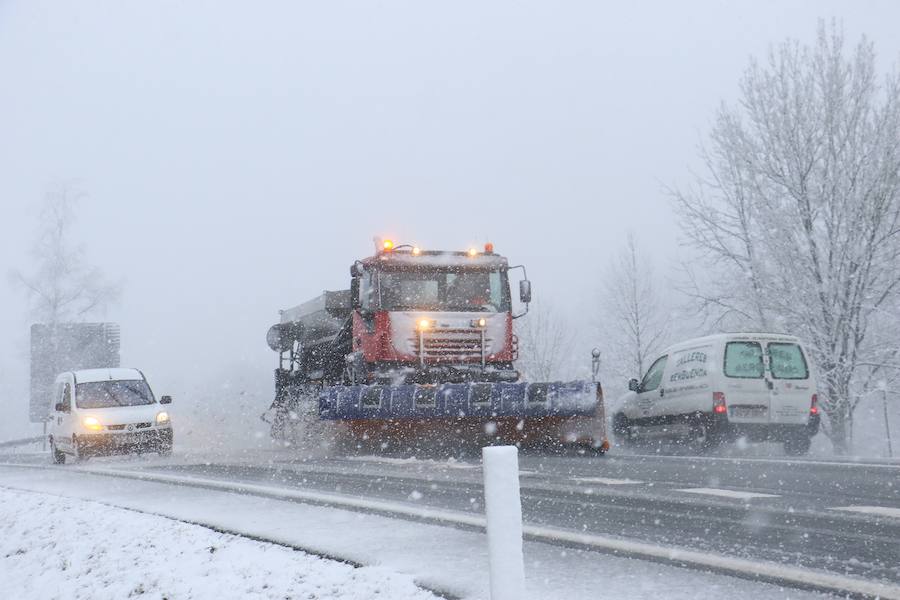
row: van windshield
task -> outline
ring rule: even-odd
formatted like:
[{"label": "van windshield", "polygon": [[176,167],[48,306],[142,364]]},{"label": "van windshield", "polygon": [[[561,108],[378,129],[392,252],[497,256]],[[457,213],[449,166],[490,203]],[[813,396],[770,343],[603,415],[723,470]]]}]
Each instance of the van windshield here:
[{"label": "van windshield", "polygon": [[78,408],[94,409],[124,406],[132,406],[149,405],[156,402],[147,383],[142,380],[118,380],[80,383],[76,385],[76,404]]}]

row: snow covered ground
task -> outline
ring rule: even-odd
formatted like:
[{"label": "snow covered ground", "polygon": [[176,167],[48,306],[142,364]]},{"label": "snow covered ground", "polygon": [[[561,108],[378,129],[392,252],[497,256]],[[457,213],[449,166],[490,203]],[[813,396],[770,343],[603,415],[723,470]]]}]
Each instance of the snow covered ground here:
[{"label": "snow covered ground", "polygon": [[0,598],[37,599],[118,599],[139,597],[172,599],[241,598],[365,600],[372,599],[424,600],[435,596],[417,587],[409,575],[399,575],[379,567],[358,567],[317,557],[282,546],[217,532],[201,526],[97,503],[45,494],[0,488]]}]

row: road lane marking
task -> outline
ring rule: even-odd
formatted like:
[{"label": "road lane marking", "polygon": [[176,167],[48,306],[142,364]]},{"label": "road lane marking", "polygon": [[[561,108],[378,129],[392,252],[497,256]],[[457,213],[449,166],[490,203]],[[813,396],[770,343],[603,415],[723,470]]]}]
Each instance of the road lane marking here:
[{"label": "road lane marking", "polygon": [[751,492],[747,492],[723,489],[711,488],[687,488],[685,489],[678,489],[674,491],[696,494],[709,495],[738,499],[749,500],[755,498],[770,498],[779,497],[779,495]]},{"label": "road lane marking", "polygon": [[868,462],[858,461],[854,462],[812,459],[801,460],[782,458],[731,457],[701,456],[677,456],[654,454],[621,454],[616,456],[617,459],[635,458],[664,460],[686,462],[696,461],[711,462],[725,462],[738,463],[743,462],[754,463],[785,464],[807,466],[868,467],[866,468],[900,469],[900,462],[895,459],[891,462]]},{"label": "road lane marking", "polygon": [[379,463],[402,466],[411,466],[441,467],[457,469],[481,469],[480,465],[451,460],[444,461],[440,461],[429,459],[407,458],[403,458],[372,456],[353,456],[345,458],[348,460],[362,462],[368,462]]},{"label": "road lane marking", "polygon": [[883,516],[900,519],[900,508],[873,506],[853,506],[837,507],[828,508],[831,510],[835,510],[859,513],[870,515]]},{"label": "road lane marking", "polygon": [[621,479],[598,477],[577,477],[573,479],[579,483],[592,483],[607,485],[628,485],[643,484],[643,481],[628,479]]}]

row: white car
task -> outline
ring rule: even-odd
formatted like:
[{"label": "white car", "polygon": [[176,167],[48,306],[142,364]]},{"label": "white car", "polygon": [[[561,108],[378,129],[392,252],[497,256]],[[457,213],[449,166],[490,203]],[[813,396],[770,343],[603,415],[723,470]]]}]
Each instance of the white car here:
[{"label": "white car", "polygon": [[816,379],[805,348],[798,338],[786,335],[762,333],[717,334],[690,340],[668,347],[651,365],[641,380],[631,379],[628,393],[613,416],[613,431],[623,445],[648,437],[677,437],[699,443],[704,449],[742,436],[751,441],[782,441],[786,454],[806,454],[819,427]]},{"label": "white car", "polygon": [[56,379],[49,432],[49,442],[53,461],[58,464],[65,463],[67,455],[79,459],[91,456],[118,454],[133,452],[157,452],[162,455],[170,455],[173,441],[171,419],[162,405],[171,404],[171,397],[163,396],[157,401],[142,372],[136,369],[110,368],[73,371],[60,374]]}]

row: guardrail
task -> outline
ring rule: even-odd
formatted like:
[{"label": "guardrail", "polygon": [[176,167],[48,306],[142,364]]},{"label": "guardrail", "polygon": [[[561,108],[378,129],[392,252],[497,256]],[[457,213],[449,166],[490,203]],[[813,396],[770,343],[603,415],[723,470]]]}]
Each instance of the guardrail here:
[{"label": "guardrail", "polygon": [[4,448],[22,446],[41,442],[46,438],[43,436],[33,436],[33,437],[18,439],[4,441],[0,441],[0,448]]}]

